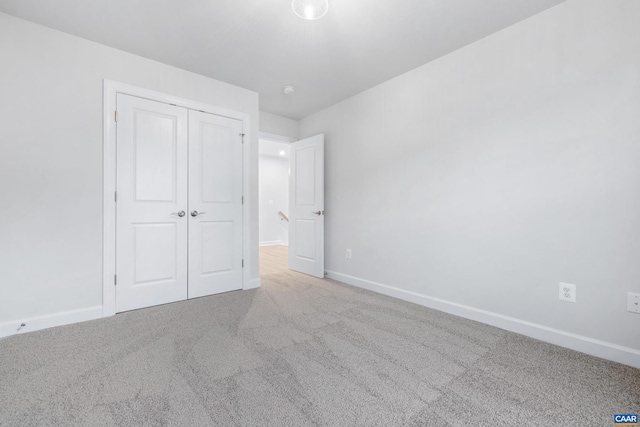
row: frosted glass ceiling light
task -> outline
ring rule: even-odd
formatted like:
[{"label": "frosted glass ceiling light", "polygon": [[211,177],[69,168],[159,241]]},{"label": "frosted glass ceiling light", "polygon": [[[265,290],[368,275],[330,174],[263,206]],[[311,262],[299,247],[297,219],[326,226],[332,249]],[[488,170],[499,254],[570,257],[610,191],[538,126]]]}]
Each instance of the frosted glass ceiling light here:
[{"label": "frosted glass ceiling light", "polygon": [[327,13],[328,9],[328,0],[292,0],[292,8],[295,14],[301,18],[309,20],[315,20],[323,17]]}]

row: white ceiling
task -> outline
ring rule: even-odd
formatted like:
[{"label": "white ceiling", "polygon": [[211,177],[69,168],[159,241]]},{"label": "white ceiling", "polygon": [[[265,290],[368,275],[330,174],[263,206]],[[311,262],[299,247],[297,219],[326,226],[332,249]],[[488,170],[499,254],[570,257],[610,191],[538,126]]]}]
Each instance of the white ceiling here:
[{"label": "white ceiling", "polygon": [[290,144],[262,139],[260,139],[258,144],[259,148],[259,155],[262,156],[276,157],[277,158],[288,161],[290,153]]},{"label": "white ceiling", "polygon": [[[293,14],[290,0],[0,0],[0,11],[94,41],[259,92],[261,110],[295,119],[299,119],[403,73],[560,3],[565,0],[331,0],[328,14],[318,21],[304,21]],[[290,97],[281,94],[284,85],[296,86],[296,94]]]}]

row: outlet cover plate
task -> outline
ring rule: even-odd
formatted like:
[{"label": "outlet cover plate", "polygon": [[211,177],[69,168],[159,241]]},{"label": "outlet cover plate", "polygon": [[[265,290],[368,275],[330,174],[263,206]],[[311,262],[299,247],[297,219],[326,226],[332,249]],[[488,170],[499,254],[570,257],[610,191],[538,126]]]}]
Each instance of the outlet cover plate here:
[{"label": "outlet cover plate", "polygon": [[559,282],[559,299],[563,301],[576,303],[576,285],[567,283]]},{"label": "outlet cover plate", "polygon": [[628,295],[628,304],[627,309],[629,312],[636,313],[640,313],[640,294],[634,293],[629,292],[627,295]]}]

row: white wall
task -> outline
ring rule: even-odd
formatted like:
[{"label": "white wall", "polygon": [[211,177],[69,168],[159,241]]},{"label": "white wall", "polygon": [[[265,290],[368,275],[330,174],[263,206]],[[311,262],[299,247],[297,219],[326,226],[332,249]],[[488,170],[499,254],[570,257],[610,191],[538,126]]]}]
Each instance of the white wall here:
[{"label": "white wall", "polygon": [[[259,240],[260,244],[276,244],[276,242],[281,242],[278,244],[288,245],[288,223],[280,218],[277,211],[282,211],[285,215],[289,215],[288,200],[289,158],[285,157],[261,154],[259,156]],[[258,142],[262,145],[267,143],[285,146],[286,144],[280,144],[263,141]]]},{"label": "white wall", "polygon": [[5,15],[0,13],[0,181],[0,324],[102,305],[102,159],[103,79],[113,80],[250,114],[250,183],[251,259],[247,260],[250,279],[258,281],[258,235],[257,182],[258,97],[256,93],[94,43]]},{"label": "white wall", "polygon": [[260,111],[259,125],[259,129],[261,133],[269,134],[286,137],[295,140],[298,138],[298,131],[299,125],[298,121],[262,111]]},{"label": "white wall", "polygon": [[[640,316],[626,311],[626,292],[640,292],[640,23],[640,2],[625,0],[571,0],[300,121],[300,138],[324,132],[326,136],[326,265],[335,278],[470,315],[505,320],[544,337],[547,332],[566,344],[575,338],[582,343],[625,353],[629,362],[640,364]],[[558,301],[559,281],[577,284],[577,304]],[[345,248],[353,249],[353,260],[345,259]]]}]

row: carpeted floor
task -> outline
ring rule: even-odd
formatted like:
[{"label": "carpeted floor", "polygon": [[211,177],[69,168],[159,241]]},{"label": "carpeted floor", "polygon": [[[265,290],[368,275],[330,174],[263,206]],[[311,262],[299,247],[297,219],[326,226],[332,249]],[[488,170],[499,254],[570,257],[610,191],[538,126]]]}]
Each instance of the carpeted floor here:
[{"label": "carpeted floor", "polygon": [[614,413],[640,412],[640,371],[480,324],[327,280],[321,280],[287,271],[263,276],[261,290],[240,291],[120,314],[115,317],[15,336],[0,341],[0,426],[7,426],[340,426],[612,426]]}]

